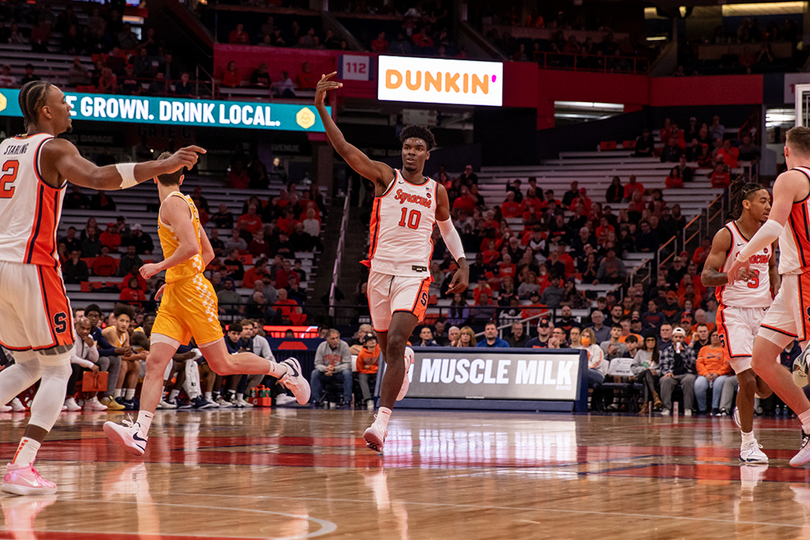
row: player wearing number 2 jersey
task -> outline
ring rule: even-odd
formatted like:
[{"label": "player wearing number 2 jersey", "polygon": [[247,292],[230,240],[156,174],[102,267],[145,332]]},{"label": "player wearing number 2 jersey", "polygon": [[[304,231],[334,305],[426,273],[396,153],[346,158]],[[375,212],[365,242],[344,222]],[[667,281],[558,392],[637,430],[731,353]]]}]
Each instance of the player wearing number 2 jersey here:
[{"label": "player wearing number 2 jersey", "polygon": [[45,81],[32,81],[22,87],[19,94],[19,104],[27,130],[27,134],[4,140],[0,145],[0,321],[0,344],[15,351],[15,364],[0,372],[0,401],[6,403],[19,393],[41,379],[41,384],[31,406],[31,418],[13,460],[7,467],[3,482],[3,491],[24,495],[53,494],[57,485],[42,478],[33,467],[38,449],[59,415],[69,376],[71,351],[74,343],[72,313],[63,282],[56,247],[56,236],[67,182],[98,190],[116,190],[133,186],[154,176],[193,166],[197,160],[197,147],[184,148],[162,163],[123,164],[100,167],[84,159],[69,141],[56,137],[71,128],[71,110],[62,91]]},{"label": "player wearing number 2 jersey", "polygon": [[460,267],[452,279],[447,295],[464,292],[467,288],[469,271],[460,238],[450,219],[449,201],[445,188],[423,175],[424,164],[435,144],[432,133],[423,126],[406,126],[401,133],[403,168],[398,171],[383,163],[373,161],[346,141],[324,106],[326,92],[340,88],[342,84],[331,80],[335,73],[322,76],[316,88],[315,103],[330,141],[336,150],[356,172],[375,183],[375,196],[370,233],[368,300],[373,323],[387,367],[382,380],[379,411],[375,421],[364,433],[367,446],[378,451],[382,450],[392,409],[407,377],[405,357],[406,344],[416,325],[423,317],[427,307],[430,278],[431,234],[436,222],[449,251]]},{"label": "player wearing number 2 jersey", "polygon": [[[779,272],[782,282],[778,293],[762,322],[752,353],[752,368],[798,416],[802,424],[802,441],[800,450],[790,461],[790,465],[797,466],[810,462],[810,402],[801,389],[795,385],[790,374],[773,360],[796,338],[803,348],[808,341],[810,296],[810,210],[810,128],[797,126],[787,131],[784,155],[788,171],[778,176],[774,184],[772,207],[767,220],[738,255],[727,274],[730,285],[737,280],[747,281],[749,274],[741,270],[751,267],[750,258],[779,238]],[[801,365],[808,355],[806,350],[797,359]]]},{"label": "player wearing number 2 jersey", "polygon": [[744,463],[768,463],[768,458],[761,450],[752,432],[755,395],[766,396],[770,394],[770,389],[751,369],[751,357],[754,341],[766,312],[772,301],[771,284],[778,290],[779,278],[776,268],[775,250],[773,245],[766,245],[749,257],[748,279],[738,281],[730,285],[724,271],[728,270],[756,232],[767,219],[771,208],[769,192],[760,185],[751,183],[737,182],[730,187],[738,217],[727,224],[715,234],[710,254],[706,261],[701,279],[705,286],[715,286],[718,304],[717,325],[728,361],[738,377],[739,388],[734,419],[739,423],[742,434],[740,461]]}]

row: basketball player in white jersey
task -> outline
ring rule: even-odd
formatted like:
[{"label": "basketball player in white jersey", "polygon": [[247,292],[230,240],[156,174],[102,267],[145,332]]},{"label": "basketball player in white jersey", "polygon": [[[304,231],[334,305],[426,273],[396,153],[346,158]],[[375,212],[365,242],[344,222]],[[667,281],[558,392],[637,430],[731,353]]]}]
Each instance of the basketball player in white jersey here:
[{"label": "basketball player in white jersey", "polygon": [[460,267],[453,277],[447,294],[463,293],[468,286],[469,272],[460,237],[450,218],[449,200],[445,188],[423,174],[424,165],[435,142],[431,132],[423,126],[406,126],[401,132],[403,169],[398,171],[384,163],[373,161],[346,141],[324,106],[326,93],[343,85],[330,79],[337,73],[322,76],[316,88],[315,102],[329,139],[334,148],[356,172],[375,183],[375,197],[372,213],[370,234],[368,298],[372,321],[384,357],[387,361],[381,387],[380,406],[375,422],[363,434],[368,447],[378,451],[382,450],[392,409],[407,380],[405,352],[407,342],[417,323],[423,319],[428,303],[428,285],[432,281],[429,269],[432,250],[431,233],[436,222],[449,251]]},{"label": "basketball player in white jersey", "polygon": [[57,251],[56,236],[67,182],[97,190],[116,190],[130,187],[160,174],[194,166],[201,148],[193,146],[180,150],[168,160],[137,164],[130,163],[100,167],[84,159],[70,141],[55,138],[71,128],[71,108],[66,102],[62,91],[45,81],[35,81],[24,84],[18,96],[27,130],[26,134],[4,140],[0,145],[0,321],[0,344],[15,352],[16,364],[0,372],[0,399],[5,403],[41,378],[41,384],[31,406],[31,418],[12,462],[7,465],[2,491],[23,495],[56,493],[56,485],[42,478],[33,467],[38,449],[58,417],[70,372],[70,357],[74,342],[72,313],[63,283]]},{"label": "basketball player in white jersey", "polygon": [[776,292],[779,287],[779,277],[776,267],[775,249],[773,245],[766,246],[749,258],[750,266],[745,272],[746,279],[741,279],[730,286],[723,270],[730,268],[739,253],[767,219],[771,208],[769,191],[758,184],[738,182],[731,185],[732,200],[736,201],[737,219],[728,223],[715,234],[710,254],[707,258],[701,278],[704,285],[716,287],[716,297],[718,302],[717,327],[730,364],[737,376],[739,387],[734,418],[743,433],[739,461],[750,464],[767,464],[768,460],[753,434],[754,399],[756,393],[765,398],[771,394],[770,388],[751,370],[751,357],[754,341],[767,310],[772,303],[771,284]]},{"label": "basketball player in white jersey", "polygon": [[[802,440],[800,450],[789,462],[795,468],[810,461],[810,403],[801,388],[794,384],[791,374],[775,361],[786,346],[796,338],[804,348],[810,336],[810,248],[810,128],[797,126],[787,132],[784,154],[788,170],[777,177],[773,187],[773,200],[768,219],[740,252],[727,272],[729,286],[738,280],[747,280],[751,275],[739,271],[750,266],[752,257],[778,239],[780,252],[778,271],[781,277],[781,288],[763,320],[754,345],[752,356],[752,369],[798,416],[802,424]],[[806,350],[798,359],[802,372],[806,372]]]}]

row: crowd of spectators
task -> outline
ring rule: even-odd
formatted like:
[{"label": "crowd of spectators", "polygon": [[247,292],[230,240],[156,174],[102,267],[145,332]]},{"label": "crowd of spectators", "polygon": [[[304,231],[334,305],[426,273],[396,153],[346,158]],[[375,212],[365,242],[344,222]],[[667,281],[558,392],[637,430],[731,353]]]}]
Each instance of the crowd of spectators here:
[{"label": "crowd of spectators", "polygon": [[[153,28],[141,27],[135,28],[128,22],[123,22],[123,11],[112,4],[88,6],[86,14],[78,13],[70,3],[57,15],[48,4],[25,4],[7,2],[0,9],[4,16],[0,16],[0,42],[18,45],[29,44],[32,52],[58,52],[75,57],[68,71],[66,86],[96,93],[135,95],[191,95],[193,91],[189,73],[183,71],[184,66],[163,44]],[[17,88],[31,80],[47,78],[47,74],[37,74],[32,64],[25,66],[25,75],[19,78],[12,74],[11,66],[3,66],[3,74],[0,80],[0,87]],[[94,68],[85,67],[79,56],[92,56]]]}]

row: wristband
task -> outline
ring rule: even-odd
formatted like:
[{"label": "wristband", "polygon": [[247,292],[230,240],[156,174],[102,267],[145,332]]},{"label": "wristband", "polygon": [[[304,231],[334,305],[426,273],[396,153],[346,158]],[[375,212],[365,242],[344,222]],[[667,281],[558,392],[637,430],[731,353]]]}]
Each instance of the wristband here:
[{"label": "wristband", "polygon": [[134,173],[135,163],[126,163],[122,164],[116,164],[115,166],[122,178],[122,181],[120,185],[120,189],[126,189],[134,186],[138,184],[137,180],[135,178]]}]

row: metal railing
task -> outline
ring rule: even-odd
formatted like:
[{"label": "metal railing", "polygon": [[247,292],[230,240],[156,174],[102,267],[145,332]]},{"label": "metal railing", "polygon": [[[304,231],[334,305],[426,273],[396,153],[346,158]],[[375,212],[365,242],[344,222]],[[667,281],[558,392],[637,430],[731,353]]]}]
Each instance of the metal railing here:
[{"label": "metal railing", "polygon": [[533,55],[534,60],[541,68],[592,72],[617,73],[647,74],[649,67],[649,60],[644,57],[618,56],[609,56],[588,54],[535,51]]},{"label": "metal railing", "polygon": [[[682,231],[682,249],[690,251],[688,245],[696,239],[698,244],[702,241],[703,236],[702,233],[703,229],[700,225],[700,221],[703,217],[703,214],[696,216],[685,225]],[[695,226],[695,230],[692,234],[688,236],[688,232],[691,226]]]},{"label": "metal railing", "polygon": [[[332,276],[332,282],[330,287],[329,300],[330,306],[334,306],[336,301],[336,289],[339,278],[342,259],[342,255],[345,243],[346,232],[348,228],[350,208],[351,192],[351,183],[349,181],[343,207],[343,213],[340,230]],[[330,308],[330,316],[334,318],[334,308]]]},{"label": "metal railing", "polygon": [[725,208],[723,206],[723,201],[724,195],[720,194],[708,205],[707,212],[707,216],[705,232],[707,237],[711,235],[712,230],[718,230],[724,223]]},{"label": "metal railing", "polygon": [[[672,258],[676,255],[677,251],[675,243],[677,238],[677,235],[672,237],[659,247],[657,251],[653,260],[657,266],[659,268],[664,265]],[[672,245],[672,252],[662,259],[662,257],[671,243]]]}]

